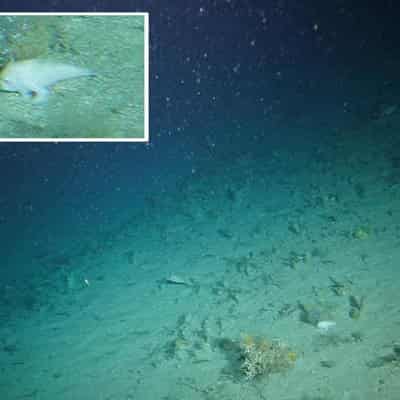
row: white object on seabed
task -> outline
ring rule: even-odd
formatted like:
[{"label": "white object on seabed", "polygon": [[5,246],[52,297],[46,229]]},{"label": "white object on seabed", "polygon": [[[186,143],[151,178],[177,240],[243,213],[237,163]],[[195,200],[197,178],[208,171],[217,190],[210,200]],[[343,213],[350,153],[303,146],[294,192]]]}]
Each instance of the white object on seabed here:
[{"label": "white object on seabed", "polygon": [[29,97],[36,103],[42,103],[46,101],[50,92],[51,87],[60,81],[82,77],[95,76],[93,72],[88,69],[68,64],[38,59],[31,59],[22,61],[10,62],[4,67],[0,73],[0,83],[2,91],[11,92],[17,92],[25,97]]},{"label": "white object on seabed", "polygon": [[319,321],[317,325],[317,327],[320,332],[320,333],[325,334],[336,326],[336,322],[335,321],[325,320],[323,321]]}]

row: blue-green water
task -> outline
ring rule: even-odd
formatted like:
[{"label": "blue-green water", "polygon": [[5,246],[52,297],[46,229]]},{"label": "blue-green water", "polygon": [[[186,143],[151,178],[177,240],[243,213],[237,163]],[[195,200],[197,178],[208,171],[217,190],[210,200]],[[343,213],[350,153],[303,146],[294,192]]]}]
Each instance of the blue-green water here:
[{"label": "blue-green water", "polygon": [[[168,6],[149,3],[151,35],[150,142],[146,144],[42,143],[1,143],[0,152],[2,177],[0,197],[0,236],[2,252],[0,294],[0,399],[195,399],[373,400],[399,398],[399,200],[400,196],[398,62],[393,8],[366,3],[362,11],[339,2],[318,5],[277,3],[270,6],[233,2],[203,2],[201,7],[172,2]],[[93,62],[101,64],[101,51]],[[121,101],[114,92],[111,101]]]}]

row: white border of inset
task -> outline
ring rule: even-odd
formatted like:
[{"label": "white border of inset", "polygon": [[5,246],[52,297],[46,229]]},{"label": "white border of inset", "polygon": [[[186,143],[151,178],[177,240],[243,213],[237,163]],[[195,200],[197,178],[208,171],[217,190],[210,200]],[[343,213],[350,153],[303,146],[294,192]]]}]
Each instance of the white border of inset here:
[{"label": "white border of inset", "polygon": [[0,12],[0,17],[3,16],[143,16],[144,18],[144,126],[144,138],[58,138],[28,138],[30,139],[18,138],[13,139],[9,138],[0,138],[0,142],[46,142],[50,143],[73,142],[141,142],[149,142],[149,12],[86,12],[28,12]]}]

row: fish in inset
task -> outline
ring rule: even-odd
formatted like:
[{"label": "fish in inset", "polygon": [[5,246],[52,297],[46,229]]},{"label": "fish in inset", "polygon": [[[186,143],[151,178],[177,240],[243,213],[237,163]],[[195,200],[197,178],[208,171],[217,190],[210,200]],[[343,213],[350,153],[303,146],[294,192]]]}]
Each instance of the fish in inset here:
[{"label": "fish in inset", "polygon": [[4,67],[0,73],[0,83],[2,91],[11,92],[17,92],[25,97],[29,97],[37,103],[41,103],[46,101],[53,85],[60,81],[82,77],[96,76],[97,75],[88,69],[67,64],[39,59],[30,59],[21,61],[11,62]]}]

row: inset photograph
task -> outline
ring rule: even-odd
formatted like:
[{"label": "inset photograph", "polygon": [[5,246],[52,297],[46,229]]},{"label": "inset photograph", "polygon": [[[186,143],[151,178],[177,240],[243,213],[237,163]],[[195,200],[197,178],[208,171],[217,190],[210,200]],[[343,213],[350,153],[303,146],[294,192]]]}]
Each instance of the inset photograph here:
[{"label": "inset photograph", "polygon": [[67,13],[29,13],[9,14],[1,13],[0,18],[0,126],[0,141],[149,141],[148,68],[148,13],[93,13],[89,14]]}]

